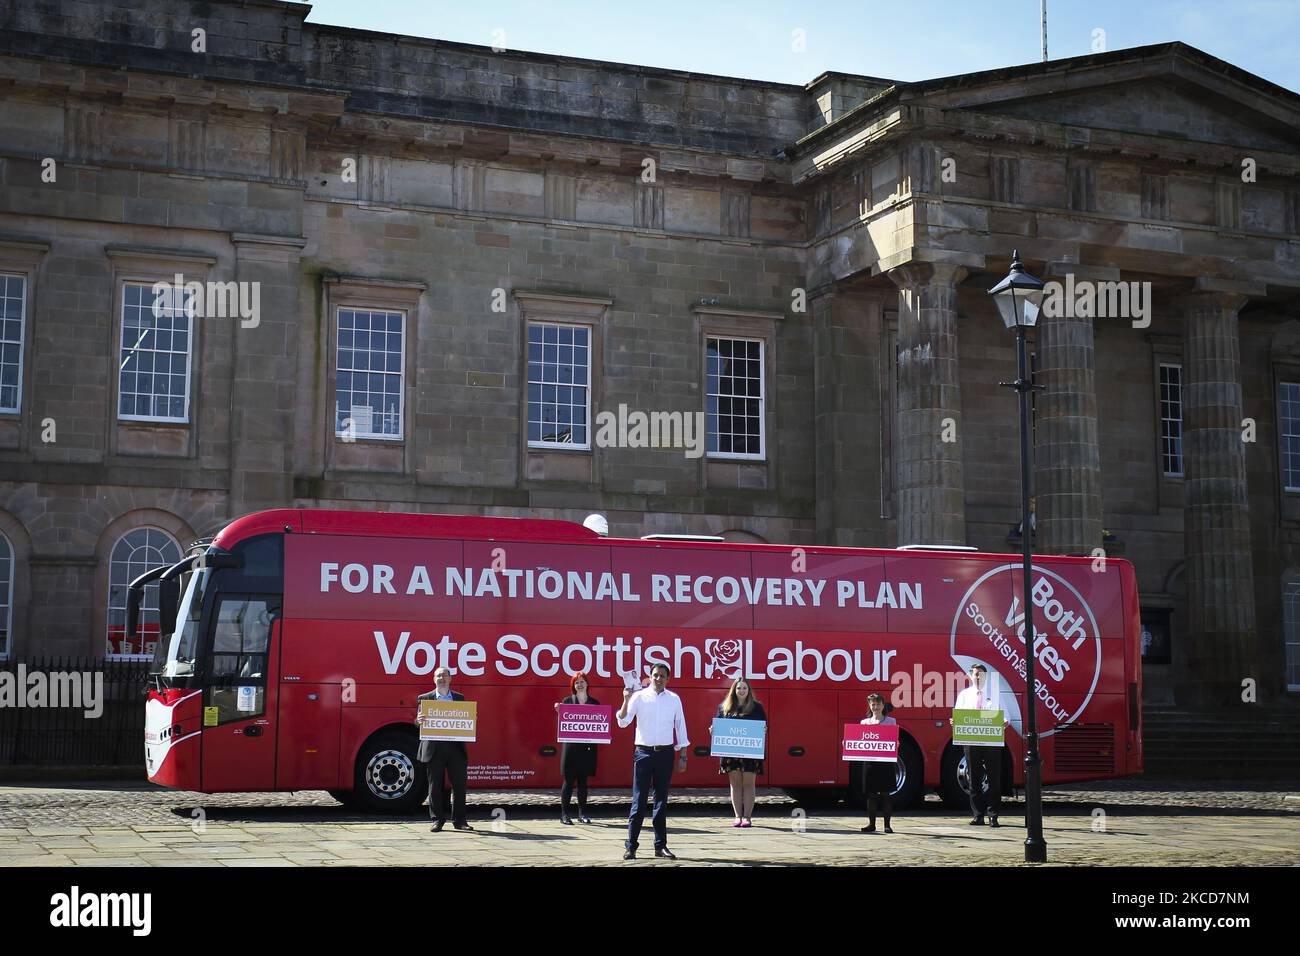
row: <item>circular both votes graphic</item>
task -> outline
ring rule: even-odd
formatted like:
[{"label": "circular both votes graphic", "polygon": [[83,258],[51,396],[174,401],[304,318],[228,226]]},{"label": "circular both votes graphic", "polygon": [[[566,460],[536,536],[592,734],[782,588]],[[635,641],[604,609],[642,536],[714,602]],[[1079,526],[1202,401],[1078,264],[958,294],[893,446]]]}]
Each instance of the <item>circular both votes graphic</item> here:
[{"label": "circular both votes graphic", "polygon": [[[978,578],[959,602],[952,624],[950,654],[964,670],[977,660],[997,672],[1013,694],[1023,698],[1026,687],[1026,668],[1030,642],[1035,649],[1037,721],[1040,736],[1050,735],[1062,726],[1079,721],[1093,695],[1101,672],[1101,643],[1099,629],[1093,611],[1074,586],[1057,573],[1038,566],[1033,567],[1034,640],[1027,643],[1020,564],[995,567]],[[1013,701],[1007,717],[1019,728],[1019,704]]]}]

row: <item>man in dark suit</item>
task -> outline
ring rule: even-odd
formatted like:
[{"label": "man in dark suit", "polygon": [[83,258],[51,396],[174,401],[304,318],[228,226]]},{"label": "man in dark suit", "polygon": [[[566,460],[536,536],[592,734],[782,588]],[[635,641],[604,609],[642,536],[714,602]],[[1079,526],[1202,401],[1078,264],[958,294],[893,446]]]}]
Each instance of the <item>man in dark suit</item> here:
[{"label": "man in dark suit", "polygon": [[[429,810],[432,821],[431,832],[438,832],[443,829],[447,816],[446,809],[447,797],[443,786],[444,772],[450,780],[453,794],[451,818],[456,830],[473,830],[466,818],[467,748],[463,742],[420,740],[417,759],[425,764],[427,773]],[[463,695],[450,689],[450,672],[445,666],[435,669],[435,690],[419,695],[418,700],[464,701]],[[417,703],[417,727],[419,718]]]}]

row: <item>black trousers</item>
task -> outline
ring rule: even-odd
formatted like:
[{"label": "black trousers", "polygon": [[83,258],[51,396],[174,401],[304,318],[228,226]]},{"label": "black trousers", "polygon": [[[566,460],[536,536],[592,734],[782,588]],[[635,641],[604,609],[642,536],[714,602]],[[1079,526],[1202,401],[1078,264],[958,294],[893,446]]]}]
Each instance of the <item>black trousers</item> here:
[{"label": "black trousers", "polygon": [[624,848],[636,850],[651,787],[654,793],[652,820],[654,832],[654,845],[657,850],[667,846],[667,806],[670,784],[674,766],[675,752],[672,748],[653,750],[637,747],[634,753],[634,775],[632,801],[627,838]]},{"label": "black trousers", "polygon": [[892,811],[891,791],[897,780],[897,765],[895,761],[887,762],[870,762],[865,765],[865,777],[866,805],[871,825],[875,824],[878,807],[883,814],[886,826],[890,826]]},{"label": "black trousers", "polygon": [[572,796],[576,787],[579,815],[585,815],[588,792],[588,777],[584,775],[577,775],[573,776],[566,776],[562,788],[561,797],[563,811],[568,814]]},{"label": "black trousers", "polygon": [[[964,746],[970,784],[970,799],[973,817],[998,816],[1000,811],[1001,766],[1002,748],[987,746]],[[986,778],[988,782],[987,799],[983,787],[983,782]]]},{"label": "black trousers", "polygon": [[426,764],[428,780],[429,815],[434,822],[447,820],[447,796],[444,786],[444,774],[449,778],[453,795],[451,818],[454,824],[466,822],[467,754],[456,744],[442,744],[435,747],[432,757]]}]

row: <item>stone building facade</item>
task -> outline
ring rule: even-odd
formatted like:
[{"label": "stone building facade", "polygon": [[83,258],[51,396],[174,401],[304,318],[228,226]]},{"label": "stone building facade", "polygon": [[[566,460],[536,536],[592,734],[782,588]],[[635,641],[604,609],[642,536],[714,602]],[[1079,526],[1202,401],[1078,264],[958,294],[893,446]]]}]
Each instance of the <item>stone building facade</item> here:
[{"label": "stone building facade", "polygon": [[[1121,556],[1135,563],[1150,643],[1146,672],[1150,700],[1231,701],[1250,677],[1264,700],[1300,690],[1300,96],[1178,42],[916,83],[834,73],[794,86],[477,47],[305,23],[309,6],[268,0],[0,0],[0,332],[0,570],[7,655],[101,654],[120,619],[120,582],[245,512],[286,505],[567,518],[605,512],[614,534],[705,533],[782,543],[869,546],[958,544],[1005,552],[1019,549],[1018,435],[1013,395],[1015,347],[986,294],[1018,250],[1029,271],[1067,286],[1130,282],[1149,312],[1046,316],[1034,335],[1037,551]],[[618,410],[708,415],[708,450],[606,446],[595,440],[597,415]],[[153,285],[179,276],[239,295],[255,289],[256,314],[152,315]]]}]

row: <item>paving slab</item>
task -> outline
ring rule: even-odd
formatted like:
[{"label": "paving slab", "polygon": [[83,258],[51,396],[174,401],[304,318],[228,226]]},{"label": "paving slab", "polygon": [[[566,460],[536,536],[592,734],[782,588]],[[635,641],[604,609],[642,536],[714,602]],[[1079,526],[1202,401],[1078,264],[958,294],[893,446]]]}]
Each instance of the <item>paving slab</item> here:
[{"label": "paving slab", "polygon": [[[120,866],[536,866],[581,865],[616,866],[879,865],[1023,866],[1023,805],[1009,801],[999,829],[968,826],[966,813],[946,809],[936,801],[894,816],[894,834],[863,834],[864,815],[845,806],[795,813],[793,802],[776,792],[760,792],[753,828],[733,829],[725,791],[675,791],[670,806],[670,844],[680,863],[653,858],[653,832],[647,819],[637,860],[622,861],[628,796],[622,790],[593,793],[589,808],[594,824],[565,826],[557,818],[553,791],[471,793],[472,832],[430,832],[427,817],[374,818],[355,813],[322,793],[201,795],[100,783],[74,787],[0,786],[0,867],[93,865]],[[1140,786],[1141,780],[1046,791],[1044,829],[1052,864],[1089,866],[1300,866],[1300,804],[1265,784],[1228,792],[1197,782]],[[204,829],[194,832],[187,807],[205,806]],[[506,819],[491,816],[495,807],[507,808]],[[1104,818],[1092,814],[1097,806],[1108,808]]]}]

